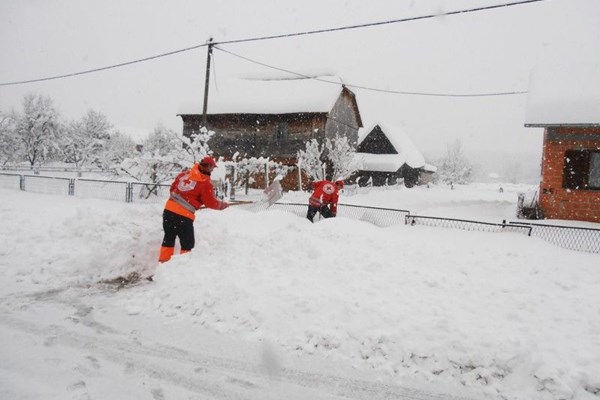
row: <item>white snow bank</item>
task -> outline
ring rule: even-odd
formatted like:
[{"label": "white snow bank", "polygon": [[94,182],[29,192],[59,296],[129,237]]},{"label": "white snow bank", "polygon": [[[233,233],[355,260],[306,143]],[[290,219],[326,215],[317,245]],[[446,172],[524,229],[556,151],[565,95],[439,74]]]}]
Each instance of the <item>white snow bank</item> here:
[{"label": "white snow bank", "polygon": [[[368,366],[397,379],[419,377],[426,380],[480,388],[486,396],[519,399],[595,398],[590,393],[600,389],[600,328],[597,323],[600,310],[598,255],[567,251],[523,235],[469,232],[451,229],[401,226],[381,229],[367,223],[341,218],[314,223],[279,210],[255,214],[233,206],[222,212],[201,210],[195,224],[197,244],[193,252],[160,266],[155,262],[161,238],[161,207],[41,195],[1,189],[2,199],[0,241],[4,244],[0,256],[0,293],[5,311],[20,312],[10,294],[95,284],[100,280],[135,272],[154,273],[154,282],[105,299],[104,305],[164,324],[174,320],[187,321],[222,334],[251,341],[267,340],[289,356],[314,354],[361,368]],[[470,196],[472,205],[502,206],[503,191]],[[375,191],[372,205],[380,204],[397,193],[426,197],[429,191]],[[7,356],[11,340],[0,332],[0,353]],[[354,195],[356,202],[367,202],[369,194]],[[436,195],[431,195],[429,206],[434,208]]]}]

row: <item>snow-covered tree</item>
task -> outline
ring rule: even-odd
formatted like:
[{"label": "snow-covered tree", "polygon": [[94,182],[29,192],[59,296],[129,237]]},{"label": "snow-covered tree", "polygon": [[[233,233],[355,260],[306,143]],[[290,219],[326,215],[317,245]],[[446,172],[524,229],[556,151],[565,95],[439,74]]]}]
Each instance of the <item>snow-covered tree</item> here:
[{"label": "snow-covered tree", "polygon": [[306,143],[306,150],[299,150],[297,155],[298,165],[309,176],[311,180],[316,181],[325,179],[325,163],[322,159],[324,147],[315,139],[312,139]]},{"label": "snow-covered tree", "polygon": [[204,156],[213,154],[208,145],[209,141],[216,132],[207,130],[205,127],[201,127],[198,132],[191,133],[190,137],[182,136],[178,136],[183,144],[183,149],[187,155],[185,161],[192,164],[201,160]]},{"label": "snow-covered tree", "polygon": [[0,109],[0,164],[4,165],[8,163],[18,162],[22,156],[22,144],[18,139],[15,132],[16,122],[15,115],[3,112]]},{"label": "snow-covered tree", "polygon": [[109,139],[105,143],[105,145],[98,157],[98,163],[101,168],[106,171],[115,171],[119,164],[121,164],[126,158],[133,157],[137,151],[134,141],[128,136],[118,131],[111,132],[111,134]]},{"label": "snow-covered tree", "polygon": [[336,135],[335,139],[332,140],[328,138],[325,145],[327,152],[327,159],[329,164],[331,164],[332,171],[331,176],[333,180],[345,179],[349,178],[353,173],[357,171],[358,167],[355,157],[355,150],[349,142],[347,137]]},{"label": "snow-covered tree", "polygon": [[208,146],[208,142],[215,132],[203,128],[189,138],[181,136],[159,124],[144,143],[142,153],[138,156],[126,158],[120,164],[118,171],[141,182],[158,183],[171,180],[184,168],[192,165],[211,152]]},{"label": "snow-covered tree", "polygon": [[159,123],[154,129],[143,143],[143,151],[146,153],[157,154],[160,156],[164,156],[170,153],[175,149],[182,146],[182,139],[172,130]]},{"label": "snow-covered tree", "polygon": [[41,95],[30,94],[25,96],[22,103],[23,107],[23,114],[17,114],[15,131],[18,138],[22,143],[26,158],[32,166],[42,163],[52,151],[57,150],[58,146],[55,140],[59,124],[58,119],[58,113],[54,107],[52,98]]},{"label": "snow-covered tree", "polygon": [[358,167],[355,160],[353,147],[345,136],[336,135],[334,139],[327,139],[324,146],[320,144],[316,139],[311,139],[306,145],[306,149],[298,151],[298,164],[314,182],[328,178],[336,180],[341,179],[346,179],[356,171]]},{"label": "snow-covered tree", "polygon": [[243,186],[247,191],[251,183],[255,182],[254,177],[258,175],[266,176],[264,175],[269,173],[269,176],[273,176],[273,180],[279,180],[287,175],[291,167],[278,162],[261,157],[257,158],[253,157],[251,158],[238,160],[234,162],[229,162],[234,165],[236,178],[235,185],[239,187]]},{"label": "snow-covered tree", "polygon": [[65,162],[75,163],[76,167],[80,168],[88,163],[101,164],[100,158],[110,137],[110,132],[112,127],[104,114],[90,110],[84,117],[79,120],[69,122],[66,126],[65,134],[61,136],[61,150],[64,155]]},{"label": "snow-covered tree", "polygon": [[465,184],[471,182],[473,171],[473,166],[467,159],[463,153],[461,140],[457,138],[457,140],[447,145],[446,153],[438,163],[438,168],[435,176],[436,180],[449,184]]}]

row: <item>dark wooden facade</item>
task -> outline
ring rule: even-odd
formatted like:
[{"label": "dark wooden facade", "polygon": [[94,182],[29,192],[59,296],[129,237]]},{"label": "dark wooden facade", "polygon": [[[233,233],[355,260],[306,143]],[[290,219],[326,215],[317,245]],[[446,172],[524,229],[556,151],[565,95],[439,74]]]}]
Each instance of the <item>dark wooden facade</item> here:
[{"label": "dark wooden facade", "polygon": [[360,143],[357,148],[357,152],[361,153],[384,154],[399,154],[392,143],[379,125],[376,125],[367,135]]},{"label": "dark wooden facade", "polygon": [[[358,130],[362,125],[362,121],[354,93],[342,85],[338,97],[331,109],[325,112],[305,112],[301,111],[290,113],[224,113],[207,115],[208,130],[216,132],[208,144],[215,157],[222,157],[226,160],[232,160],[235,154],[240,158],[263,157],[290,166],[296,166],[298,151],[306,149],[306,143],[314,138],[323,144],[326,138],[333,138],[338,135],[347,137],[352,144],[356,145],[358,138]],[[183,121],[183,134],[188,137],[198,131],[202,124],[202,114],[179,114]],[[293,171],[281,182],[284,189],[298,189],[298,173]]]},{"label": "dark wooden facade", "polygon": [[[421,183],[426,183],[430,181],[433,172],[426,169],[425,165],[417,167],[412,167],[406,163],[402,163],[395,171],[360,170],[353,176],[353,180],[357,182],[360,186],[365,186],[370,182],[374,186],[378,186],[393,185],[397,184],[399,179],[403,179],[405,186],[409,188]],[[365,153],[379,155],[388,155],[399,154],[397,150],[384,131],[379,125],[375,125],[373,128],[360,143],[357,148],[357,154]]]}]

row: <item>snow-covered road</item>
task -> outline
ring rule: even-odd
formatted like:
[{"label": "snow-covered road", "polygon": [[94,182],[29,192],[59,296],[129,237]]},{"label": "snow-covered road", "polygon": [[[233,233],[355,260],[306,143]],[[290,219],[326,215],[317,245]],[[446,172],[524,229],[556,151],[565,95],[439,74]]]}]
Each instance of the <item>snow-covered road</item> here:
[{"label": "snow-covered road", "polygon": [[121,309],[109,306],[111,298],[128,295],[132,291],[151,291],[153,283],[146,282],[125,288],[103,284],[87,287],[67,287],[0,299],[0,336],[4,344],[0,353],[0,398],[7,399],[180,399],[409,399],[419,400],[448,399],[466,399],[466,389],[460,392],[439,386],[437,390],[403,386],[372,371],[356,369],[316,356],[287,359],[268,343],[253,343],[216,334],[196,325],[180,321],[160,322],[156,319],[131,314]]}]

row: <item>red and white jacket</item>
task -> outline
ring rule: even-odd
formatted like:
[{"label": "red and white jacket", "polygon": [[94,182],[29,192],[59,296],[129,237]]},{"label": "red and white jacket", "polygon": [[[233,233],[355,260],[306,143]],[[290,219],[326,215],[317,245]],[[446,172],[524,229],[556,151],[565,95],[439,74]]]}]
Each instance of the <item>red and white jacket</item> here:
[{"label": "red and white jacket", "polygon": [[323,205],[330,205],[330,209],[335,216],[337,212],[338,194],[338,189],[334,182],[326,180],[321,181],[317,181],[313,183],[313,192],[309,199],[309,205],[315,207],[319,207],[319,208]]},{"label": "red and white jacket", "polygon": [[202,174],[198,168],[198,164],[194,164],[192,168],[182,171],[175,179],[171,185],[170,190],[170,197],[165,205],[165,209],[193,220],[195,219],[195,211],[204,206],[208,208],[222,210],[227,208],[228,204],[217,199],[214,194],[214,189],[209,175]]}]

